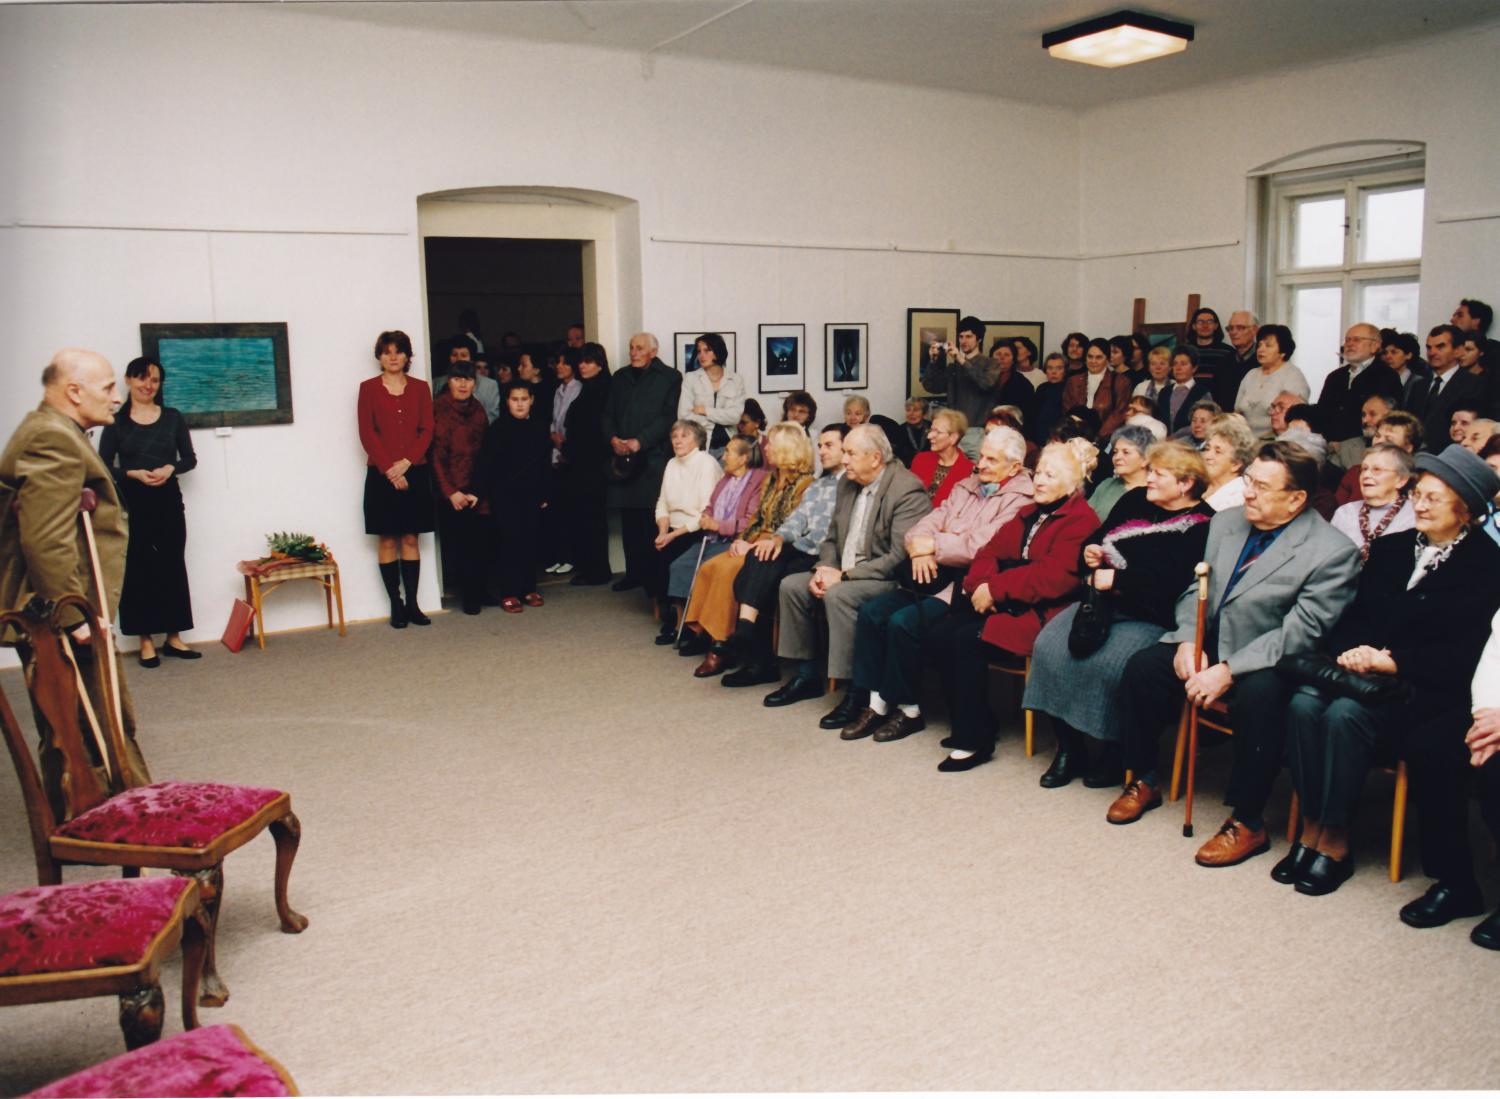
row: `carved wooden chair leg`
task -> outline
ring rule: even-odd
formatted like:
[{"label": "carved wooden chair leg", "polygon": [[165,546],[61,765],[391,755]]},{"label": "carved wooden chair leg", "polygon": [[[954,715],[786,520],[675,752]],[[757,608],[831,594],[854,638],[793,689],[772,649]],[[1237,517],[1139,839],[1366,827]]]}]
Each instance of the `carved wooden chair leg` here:
[{"label": "carved wooden chair leg", "polygon": [[181,1007],[184,1030],[196,1029],[200,1025],[197,1012],[208,940],[208,917],[201,903],[185,915],[183,922]]},{"label": "carved wooden chair leg", "polygon": [[164,1019],[164,996],[158,983],[145,988],[120,995],[119,1021],[128,1050],[134,1050],[156,1041],[161,1035]]},{"label": "carved wooden chair leg", "polygon": [[276,847],[275,890],[275,900],[282,931],[291,934],[299,933],[308,926],[308,919],[290,907],[287,896],[290,873],[299,847],[301,832],[300,821],[294,813],[289,812],[282,818],[268,825]]},{"label": "carved wooden chair leg", "polygon": [[209,1007],[222,1007],[229,997],[229,990],[218,974],[216,963],[216,947],[217,925],[224,883],[222,864],[187,874],[198,881],[202,903],[202,926],[206,943],[200,985],[199,1005]]}]

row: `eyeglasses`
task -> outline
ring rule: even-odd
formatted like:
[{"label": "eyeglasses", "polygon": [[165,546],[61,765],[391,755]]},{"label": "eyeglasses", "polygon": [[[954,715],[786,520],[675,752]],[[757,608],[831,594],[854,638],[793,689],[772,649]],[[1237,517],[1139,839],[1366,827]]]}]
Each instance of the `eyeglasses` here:
[{"label": "eyeglasses", "polygon": [[1246,490],[1257,495],[1293,491],[1289,486],[1273,486],[1256,480],[1246,473],[1241,478]]}]

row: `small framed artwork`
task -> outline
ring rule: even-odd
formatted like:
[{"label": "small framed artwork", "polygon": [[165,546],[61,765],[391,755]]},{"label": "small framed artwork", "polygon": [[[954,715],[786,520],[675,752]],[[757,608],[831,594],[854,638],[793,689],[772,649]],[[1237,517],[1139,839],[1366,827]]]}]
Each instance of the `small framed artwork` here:
[{"label": "small framed artwork", "polygon": [[759,389],[760,393],[787,392],[805,389],[805,324],[762,324],[758,326],[760,356]]},{"label": "small framed artwork", "polygon": [[189,428],[293,423],[287,323],[271,323],[144,323],[140,324],[142,355],[160,364],[167,379],[164,389],[166,401],[181,412]]},{"label": "small framed artwork", "polygon": [[863,389],[868,387],[867,359],[868,323],[831,323],[825,325],[825,389]]},{"label": "small framed artwork", "polygon": [[[696,347],[697,342],[707,332],[674,332],[673,344],[674,366],[680,373],[691,373],[700,369]],[[725,362],[721,364],[727,370],[737,370],[736,343],[736,333],[722,330],[707,330],[717,334],[723,339],[726,346]]]},{"label": "small framed artwork", "polygon": [[935,393],[924,386],[921,379],[922,372],[929,360],[929,349],[934,344],[950,344],[955,342],[960,313],[959,309],[911,308],[907,310],[907,338],[908,368],[906,393],[907,397],[946,398],[946,389]]},{"label": "small framed artwork", "polygon": [[992,352],[995,341],[1017,337],[1024,337],[1030,340],[1036,351],[1034,361],[1039,370],[1047,352],[1044,340],[1045,326],[1043,322],[991,321],[983,321],[986,331],[982,347],[987,355]]}]

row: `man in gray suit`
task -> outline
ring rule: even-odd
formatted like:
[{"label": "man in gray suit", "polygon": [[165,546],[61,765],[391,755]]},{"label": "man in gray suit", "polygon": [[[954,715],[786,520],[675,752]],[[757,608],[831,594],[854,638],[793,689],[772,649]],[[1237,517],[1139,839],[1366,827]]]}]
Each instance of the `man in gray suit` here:
[{"label": "man in gray suit", "polygon": [[1197,851],[1196,862],[1211,867],[1235,865],[1270,848],[1262,814],[1283,758],[1289,689],[1274,670],[1282,655],[1313,650],[1355,594],[1360,561],[1354,547],[1308,506],[1319,482],[1316,458],[1292,442],[1265,444],[1246,471],[1245,506],[1223,510],[1212,519],[1205,557],[1211,568],[1202,669],[1192,668],[1197,608],[1196,584],[1183,593],[1176,606],[1176,628],[1128,661],[1122,710],[1126,763],[1135,779],[1111,806],[1106,819],[1115,824],[1131,823],[1163,801],[1157,774],[1158,735],[1163,726],[1177,721],[1185,696],[1200,707],[1225,698],[1235,755],[1226,801],[1232,812],[1218,833]]},{"label": "man in gray suit", "polygon": [[[893,459],[891,445],[881,429],[867,424],[851,429],[844,440],[845,475],[840,484],[829,531],[820,548],[816,570],[786,575],[779,588],[780,634],[778,655],[800,662],[792,679],[764,699],[766,706],[781,706],[824,694],[823,674],[818,668],[815,611],[822,604],[828,624],[827,676],[849,678],[852,674],[854,628],[859,608],[866,600],[896,588],[898,573],[906,564],[905,534],[932,506],[922,482]],[[820,721],[823,728],[843,728],[863,706],[851,685],[842,704]]]}]

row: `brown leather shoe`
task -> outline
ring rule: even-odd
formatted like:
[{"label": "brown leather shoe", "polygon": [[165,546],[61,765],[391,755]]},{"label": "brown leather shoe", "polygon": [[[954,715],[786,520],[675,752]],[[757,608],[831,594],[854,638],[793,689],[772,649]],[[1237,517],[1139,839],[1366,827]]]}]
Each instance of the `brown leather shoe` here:
[{"label": "brown leather shoe", "polygon": [[694,670],[693,675],[698,678],[708,678],[720,674],[724,669],[724,659],[716,647],[709,651],[702,661]]},{"label": "brown leather shoe", "polygon": [[1244,824],[1230,817],[1225,822],[1221,829],[1198,850],[1195,859],[1199,865],[1207,867],[1224,867],[1236,865],[1269,850],[1270,845],[1267,831],[1263,828],[1253,831]]},{"label": "brown leather shoe", "polygon": [[866,705],[860,711],[853,721],[844,727],[840,733],[841,740],[854,740],[863,738],[871,735],[877,727],[887,720],[887,716],[878,714]]},{"label": "brown leather shoe", "polygon": [[914,717],[908,717],[900,709],[896,709],[873,733],[873,738],[876,742],[885,743],[901,739],[925,729],[925,719],[920,713]]},{"label": "brown leather shoe", "polygon": [[1113,824],[1126,824],[1136,822],[1148,811],[1160,806],[1163,800],[1161,790],[1141,780],[1137,780],[1124,788],[1122,794],[1112,803],[1107,812],[1107,820]]}]

